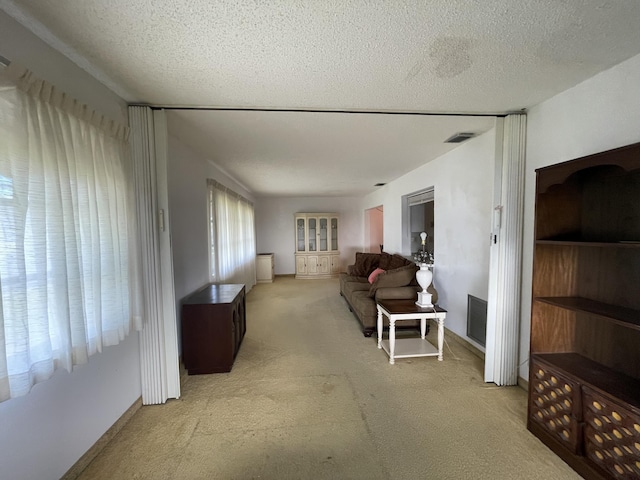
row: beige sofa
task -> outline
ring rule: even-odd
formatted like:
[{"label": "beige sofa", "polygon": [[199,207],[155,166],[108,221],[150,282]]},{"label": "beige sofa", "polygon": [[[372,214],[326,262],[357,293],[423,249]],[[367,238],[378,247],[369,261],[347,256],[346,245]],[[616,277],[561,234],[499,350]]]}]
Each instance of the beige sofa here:
[{"label": "beige sofa", "polygon": [[[340,293],[345,299],[350,309],[361,323],[364,335],[368,337],[377,329],[377,316],[376,301],[390,299],[416,299],[420,288],[414,276],[419,267],[412,261],[400,255],[384,253],[379,254],[357,252],[354,264],[347,267],[347,272],[340,275]],[[419,321],[406,321],[400,326],[414,328],[419,327]],[[428,290],[433,294],[432,301],[437,303],[437,293],[432,286]],[[385,316],[383,325],[388,326],[388,321]],[[371,273],[377,270],[376,274],[371,278]]]}]

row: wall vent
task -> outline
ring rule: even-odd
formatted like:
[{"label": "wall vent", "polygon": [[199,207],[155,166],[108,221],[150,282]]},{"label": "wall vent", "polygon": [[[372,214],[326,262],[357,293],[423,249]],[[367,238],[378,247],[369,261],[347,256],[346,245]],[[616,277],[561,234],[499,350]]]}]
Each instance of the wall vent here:
[{"label": "wall vent", "polygon": [[487,305],[487,301],[481,299],[468,294],[467,328],[467,336],[483,346],[485,346],[486,340]]},{"label": "wall vent", "polygon": [[445,139],[445,143],[461,143],[467,140],[476,136],[478,134],[471,132],[460,132],[453,135],[446,140]]}]

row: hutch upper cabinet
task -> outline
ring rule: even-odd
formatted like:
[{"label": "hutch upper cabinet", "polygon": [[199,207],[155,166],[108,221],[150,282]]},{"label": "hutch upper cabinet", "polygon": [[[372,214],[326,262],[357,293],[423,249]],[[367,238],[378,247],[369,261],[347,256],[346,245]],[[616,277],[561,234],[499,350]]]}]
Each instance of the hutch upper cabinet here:
[{"label": "hutch upper cabinet", "polygon": [[640,479],[640,144],[635,144],[537,170],[534,256],[531,328],[528,428],[586,479]]},{"label": "hutch upper cabinet", "polygon": [[338,230],[339,216],[334,213],[296,213],[295,218],[295,252],[296,278],[318,278],[334,276],[340,272],[340,260],[338,240]]}]

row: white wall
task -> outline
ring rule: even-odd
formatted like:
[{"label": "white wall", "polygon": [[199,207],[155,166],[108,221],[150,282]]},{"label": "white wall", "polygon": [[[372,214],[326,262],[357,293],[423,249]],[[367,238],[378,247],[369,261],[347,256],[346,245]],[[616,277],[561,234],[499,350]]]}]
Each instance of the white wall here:
[{"label": "white wall", "polygon": [[535,198],[535,169],[640,141],[640,54],[536,106],[529,111],[527,122],[527,146],[525,192],[525,210],[523,263],[521,341],[520,346],[520,377],[528,378],[528,366],[532,277],[534,208]]},{"label": "white wall", "polygon": [[255,205],[256,221],[257,247],[259,253],[274,253],[274,267],[276,275],[295,274],[295,243],[294,214],[300,212],[313,212],[336,213],[340,214],[338,239],[342,271],[346,270],[346,265],[354,263],[356,251],[364,251],[364,210],[361,206],[361,199],[353,197],[311,197],[307,198],[285,197],[260,197]]},{"label": "white wall", "polygon": [[[103,353],[92,356],[88,364],[75,368],[72,374],[59,370],[51,379],[36,385],[28,395],[0,403],[0,477],[10,479],[59,479],[141,395],[138,333],[133,333],[120,345],[106,348]],[[0,55],[29,68],[41,78],[48,80],[76,98],[116,120],[126,123],[126,104],[112,92],[22,27],[0,10]]]},{"label": "white wall", "polygon": [[[207,185],[205,179],[210,178],[215,180],[254,202],[254,197],[240,185],[219,169],[201,154],[187,146],[174,136],[169,134],[168,161],[169,217],[171,234],[175,292],[178,326],[178,334],[180,338],[180,303],[183,298],[209,282],[208,249]],[[170,110],[167,115],[170,132],[172,118]]]},{"label": "white wall", "polygon": [[486,300],[488,291],[489,259],[489,236],[491,224],[495,154],[495,129],[488,132],[459,146],[454,150],[392,182],[364,198],[364,209],[379,205],[384,205],[384,249],[391,253],[399,252],[407,255],[411,252],[402,252],[402,212],[401,197],[434,186],[435,224],[435,253],[434,284],[439,294],[438,303],[448,311],[446,327],[470,342],[476,344],[466,334],[467,295],[470,294]]},{"label": "white wall", "polygon": [[[205,157],[189,147],[170,134],[168,150],[168,185],[175,291],[177,301],[209,282],[208,253],[207,179],[213,179],[255,203],[253,196],[240,185],[219,169]],[[171,112],[167,112],[169,123],[169,132],[171,132]]]}]

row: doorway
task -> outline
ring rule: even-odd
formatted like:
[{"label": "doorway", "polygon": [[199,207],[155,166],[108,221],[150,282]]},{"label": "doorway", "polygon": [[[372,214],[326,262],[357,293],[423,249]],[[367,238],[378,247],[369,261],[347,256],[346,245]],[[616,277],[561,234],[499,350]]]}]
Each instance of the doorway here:
[{"label": "doorway", "polygon": [[434,240],[435,230],[435,202],[434,187],[430,187],[425,189],[402,197],[402,203],[403,207],[402,212],[402,248],[403,254],[415,258],[416,253],[422,249],[422,240],[420,234],[423,232],[427,233],[427,237],[425,248],[429,253],[435,256],[435,244]]},{"label": "doorway", "polygon": [[384,237],[383,222],[384,213],[383,206],[379,206],[365,210],[365,246],[364,251],[371,253],[381,253],[383,249],[383,241]]},{"label": "doorway", "polygon": [[411,250],[412,257],[414,257],[422,247],[421,233],[424,232],[427,234],[424,250],[432,254],[434,253],[434,201],[431,200],[424,203],[413,205],[409,207]]}]

